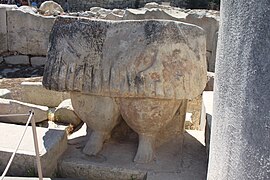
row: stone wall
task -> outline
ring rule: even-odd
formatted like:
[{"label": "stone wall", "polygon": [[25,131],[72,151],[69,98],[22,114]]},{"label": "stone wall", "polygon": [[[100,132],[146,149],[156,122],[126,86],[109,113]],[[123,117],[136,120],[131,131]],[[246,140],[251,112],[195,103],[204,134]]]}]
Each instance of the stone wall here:
[{"label": "stone wall", "polygon": [[45,63],[47,52],[50,31],[51,31],[55,18],[56,17],[50,16],[43,16],[38,14],[28,7],[23,7],[19,8],[13,5],[2,5],[1,3],[0,8],[0,60],[8,64],[21,64],[42,65]]}]

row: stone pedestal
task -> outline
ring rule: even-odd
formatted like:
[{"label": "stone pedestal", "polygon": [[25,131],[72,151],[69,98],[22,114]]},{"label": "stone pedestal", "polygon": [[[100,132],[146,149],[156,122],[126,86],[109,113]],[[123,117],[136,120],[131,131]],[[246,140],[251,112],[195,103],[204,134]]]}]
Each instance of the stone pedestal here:
[{"label": "stone pedestal", "polygon": [[171,180],[184,179],[182,180],[202,179],[206,179],[206,156],[205,149],[201,140],[204,132],[191,130],[181,135],[176,137],[171,141],[164,144],[158,148],[155,160],[147,164],[135,163],[133,159],[137,149],[137,139],[130,140],[113,138],[106,142],[103,149],[98,156],[87,156],[82,151],[85,143],[74,143],[74,141],[82,141],[82,139],[86,140],[88,139],[80,136],[86,134],[86,126],[82,126],[84,127],[72,135],[68,148],[62,159],[59,163],[59,174],[63,177],[74,178],[79,177],[84,179],[113,180],[129,180],[133,179],[140,180],[144,179],[149,180]]},{"label": "stone pedestal", "polygon": [[270,118],[269,114],[270,94],[270,60],[270,55],[269,51],[270,43],[270,0],[264,0],[259,1],[251,0],[247,1],[243,0],[228,0],[222,1],[221,10],[221,27],[219,33],[215,86],[213,118],[211,135],[210,156],[208,174],[208,180],[239,179],[270,179],[270,142]]}]

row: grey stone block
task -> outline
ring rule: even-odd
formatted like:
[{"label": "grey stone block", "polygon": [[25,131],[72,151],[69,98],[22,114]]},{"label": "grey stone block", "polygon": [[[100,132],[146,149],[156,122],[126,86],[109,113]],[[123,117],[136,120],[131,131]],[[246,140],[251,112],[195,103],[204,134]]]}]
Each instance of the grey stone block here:
[{"label": "grey stone block", "polygon": [[30,61],[32,66],[40,66],[45,65],[46,61],[47,58],[45,57],[31,57]]},{"label": "grey stone block", "polygon": [[5,62],[8,64],[29,64],[29,57],[25,55],[15,55],[17,56],[12,56],[4,57]]},{"label": "grey stone block", "polygon": [[[37,132],[39,148],[41,160],[41,164],[44,176],[48,177],[52,176],[55,172],[57,167],[57,161],[62,154],[65,150],[67,146],[67,141],[66,132],[63,130],[49,129],[45,128],[37,127]],[[37,177],[36,160],[33,139],[32,130],[30,126],[27,130],[24,138],[9,170],[7,175],[16,176],[29,176],[29,173],[36,174]],[[3,172],[4,169],[21,136],[25,126],[9,124],[0,123],[0,130],[1,134],[0,139],[0,172]]]}]

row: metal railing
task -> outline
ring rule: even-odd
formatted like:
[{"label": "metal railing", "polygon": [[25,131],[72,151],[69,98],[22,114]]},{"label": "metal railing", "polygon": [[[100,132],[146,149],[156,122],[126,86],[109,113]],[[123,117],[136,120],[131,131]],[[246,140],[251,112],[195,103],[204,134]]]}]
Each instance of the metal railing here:
[{"label": "metal railing", "polygon": [[25,128],[21,137],[14,151],[11,156],[7,165],[4,171],[1,176],[0,180],[4,180],[4,178],[6,175],[16,154],[23,139],[26,133],[28,127],[31,121],[33,137],[35,150],[36,156],[37,168],[38,172],[39,180],[43,180],[41,164],[39,152],[37,135],[36,126],[36,124],[34,118],[34,111],[32,110],[27,114],[14,114],[0,115],[0,117],[14,117],[25,116],[29,116],[25,126]]}]

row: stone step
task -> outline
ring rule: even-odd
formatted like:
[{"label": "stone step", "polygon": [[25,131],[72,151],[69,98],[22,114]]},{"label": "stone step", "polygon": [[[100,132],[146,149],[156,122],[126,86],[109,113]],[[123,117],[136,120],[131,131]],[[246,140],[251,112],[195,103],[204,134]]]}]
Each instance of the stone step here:
[{"label": "stone step", "polygon": [[[66,149],[67,145],[67,141],[66,132],[63,130],[52,129],[37,127],[37,136],[39,145],[39,149],[41,160],[41,164],[44,176],[47,177],[51,177],[56,171],[57,166],[57,162],[59,158]],[[33,140],[32,129],[33,128],[29,127],[28,128],[21,144],[8,172],[7,176],[37,176],[36,165],[36,160]],[[3,172],[10,158],[12,153],[18,144],[19,140],[23,133],[25,127],[20,125],[8,124],[4,123],[0,123],[0,130],[1,134],[0,139],[0,175]]]}]

